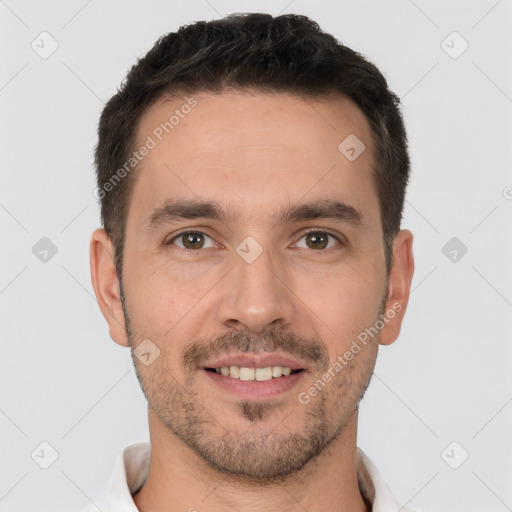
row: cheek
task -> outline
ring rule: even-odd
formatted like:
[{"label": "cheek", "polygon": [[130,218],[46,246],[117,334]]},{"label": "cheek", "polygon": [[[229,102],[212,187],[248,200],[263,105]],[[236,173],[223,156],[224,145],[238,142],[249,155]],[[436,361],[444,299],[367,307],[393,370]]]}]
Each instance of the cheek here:
[{"label": "cheek", "polygon": [[130,273],[127,279],[127,289],[135,291],[130,297],[130,306],[140,322],[150,322],[152,326],[156,328],[161,325],[169,328],[171,324],[184,317],[207,294],[215,280],[215,276],[192,265],[177,268],[165,261],[150,255],[142,255],[137,258],[137,264],[130,267]]},{"label": "cheek", "polygon": [[315,314],[310,316],[317,324],[322,337],[325,341],[332,358],[345,352],[355,338],[367,329],[375,324],[379,317],[379,311],[384,289],[374,277],[362,272],[351,271],[331,273],[323,278],[317,274],[315,279],[307,278],[308,282],[297,295],[304,298],[304,304]]},{"label": "cheek", "polygon": [[136,371],[139,381],[148,401],[153,408],[158,411],[163,412],[177,409],[176,402],[183,395],[184,383],[184,377],[181,375],[174,359],[176,356],[172,347],[164,346],[160,345],[160,355],[153,361],[149,365],[143,364],[139,361],[136,362]]}]

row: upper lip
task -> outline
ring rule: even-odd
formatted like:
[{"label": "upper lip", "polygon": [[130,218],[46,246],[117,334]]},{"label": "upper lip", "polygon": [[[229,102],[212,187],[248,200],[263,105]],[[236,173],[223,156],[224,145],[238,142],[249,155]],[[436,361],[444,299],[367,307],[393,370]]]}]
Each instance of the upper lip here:
[{"label": "upper lip", "polygon": [[242,354],[234,355],[227,355],[214,361],[208,362],[205,366],[205,368],[217,368],[235,366],[253,368],[258,368],[276,366],[288,367],[293,370],[306,369],[306,365],[300,361],[284,355],[274,354],[270,354],[257,355]]}]

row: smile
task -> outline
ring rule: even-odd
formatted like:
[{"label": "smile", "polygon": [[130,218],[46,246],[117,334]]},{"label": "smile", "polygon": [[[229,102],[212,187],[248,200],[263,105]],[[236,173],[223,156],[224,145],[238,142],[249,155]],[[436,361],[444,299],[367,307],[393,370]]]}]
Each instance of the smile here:
[{"label": "smile", "polygon": [[223,375],[223,376],[244,381],[266,381],[275,378],[279,378],[300,372],[302,369],[292,369],[288,367],[276,366],[271,366],[255,368],[251,367],[242,367],[234,365],[235,366],[223,366],[219,368],[204,368],[208,371]]}]

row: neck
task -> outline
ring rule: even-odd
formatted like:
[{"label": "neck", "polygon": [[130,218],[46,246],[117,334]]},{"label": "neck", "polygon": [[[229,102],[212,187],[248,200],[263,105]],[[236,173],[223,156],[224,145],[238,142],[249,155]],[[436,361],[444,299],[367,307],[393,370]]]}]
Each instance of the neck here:
[{"label": "neck", "polygon": [[263,486],[245,482],[215,470],[186,445],[167,430],[149,409],[149,419],[151,446],[151,459],[150,470],[145,485],[133,498],[140,512],[153,512],[159,510],[201,512],[219,512],[227,510],[243,510],[247,512],[277,511],[282,512],[318,512],[328,510],[339,512],[368,512],[359,488],[357,474],[357,450],[356,445],[357,423],[357,411],[353,416],[342,433],[317,456],[306,464],[303,469],[276,483]]}]

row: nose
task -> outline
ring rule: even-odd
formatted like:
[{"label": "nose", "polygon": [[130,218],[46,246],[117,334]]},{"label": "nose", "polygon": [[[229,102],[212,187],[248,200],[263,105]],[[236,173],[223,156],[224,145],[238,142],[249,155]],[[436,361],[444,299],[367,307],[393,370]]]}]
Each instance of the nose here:
[{"label": "nose", "polygon": [[232,271],[228,273],[223,283],[221,303],[217,311],[218,319],[223,325],[232,329],[245,330],[255,333],[261,333],[269,327],[284,327],[292,323],[295,312],[291,279],[289,274],[284,265],[278,265],[268,250],[264,250],[257,259],[249,263],[236,253],[232,254],[234,260]]}]

